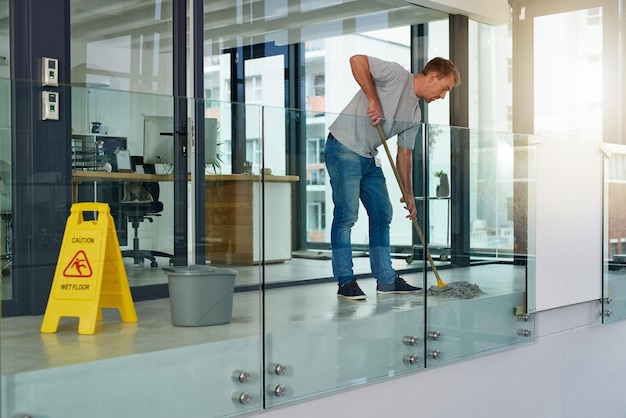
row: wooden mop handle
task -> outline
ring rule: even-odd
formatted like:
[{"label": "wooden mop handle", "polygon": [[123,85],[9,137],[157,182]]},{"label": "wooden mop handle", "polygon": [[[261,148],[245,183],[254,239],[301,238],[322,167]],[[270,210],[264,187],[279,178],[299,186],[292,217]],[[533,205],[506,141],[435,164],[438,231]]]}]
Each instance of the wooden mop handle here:
[{"label": "wooden mop handle", "polygon": [[[397,168],[394,162],[388,147],[385,136],[380,124],[377,124],[376,127],[391,166],[405,202],[407,204],[412,197],[407,193]],[[440,277],[437,269],[429,251],[426,245],[424,236],[418,223],[416,218],[412,218],[413,227],[414,226],[426,255],[437,280],[438,287],[444,287],[445,284]]]}]

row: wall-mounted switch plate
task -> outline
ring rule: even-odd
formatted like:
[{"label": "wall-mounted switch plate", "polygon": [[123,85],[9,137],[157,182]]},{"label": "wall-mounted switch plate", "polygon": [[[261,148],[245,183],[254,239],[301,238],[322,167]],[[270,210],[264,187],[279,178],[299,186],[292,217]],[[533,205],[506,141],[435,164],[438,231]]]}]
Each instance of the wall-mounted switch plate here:
[{"label": "wall-mounted switch plate", "polygon": [[41,81],[43,86],[59,86],[58,73],[58,60],[53,58],[42,57],[42,77]]},{"label": "wall-mounted switch plate", "polygon": [[42,120],[59,120],[59,93],[50,91],[42,91]]}]

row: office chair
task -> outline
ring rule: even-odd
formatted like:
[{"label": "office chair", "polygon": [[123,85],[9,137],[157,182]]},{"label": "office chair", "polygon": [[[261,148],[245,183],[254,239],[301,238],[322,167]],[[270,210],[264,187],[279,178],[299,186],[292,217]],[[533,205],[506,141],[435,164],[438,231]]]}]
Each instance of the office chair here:
[{"label": "office chair", "polygon": [[1,258],[4,262],[2,266],[2,276],[8,276],[11,272],[10,268],[12,265],[12,224],[13,226],[12,217],[12,213],[2,213],[1,217],[4,224],[4,252]]},{"label": "office chair", "polygon": [[3,244],[2,254],[0,258],[3,262],[2,267],[2,276],[8,276],[11,272],[10,268],[12,264],[12,226],[11,187],[11,165],[5,161],[0,160],[0,211],[2,222],[4,226],[3,237]]},{"label": "office chair", "polygon": [[[134,231],[133,244],[133,249],[122,251],[122,257],[129,257],[134,259],[134,265],[142,265],[145,259],[150,260],[152,268],[159,267],[155,257],[160,257],[169,258],[169,265],[173,264],[173,255],[164,252],[153,250],[144,250],[140,249],[138,234],[139,223],[144,221],[153,222],[153,217],[160,216],[163,209],[163,203],[159,201],[160,189],[158,182],[143,182],[139,183],[126,183],[123,198],[119,205],[120,212],[123,216],[127,217],[132,226]],[[155,166],[152,164],[143,164],[143,158],[139,156],[131,156],[131,163],[133,171],[135,171],[136,166],[142,165],[146,174],[156,174]]]}]

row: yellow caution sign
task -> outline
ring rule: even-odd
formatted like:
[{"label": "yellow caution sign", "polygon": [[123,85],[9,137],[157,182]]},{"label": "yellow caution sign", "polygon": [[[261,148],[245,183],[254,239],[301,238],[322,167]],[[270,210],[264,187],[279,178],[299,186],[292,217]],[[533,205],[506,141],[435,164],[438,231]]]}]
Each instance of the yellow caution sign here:
[{"label": "yellow caution sign", "polygon": [[[44,333],[56,333],[61,317],[79,317],[78,334],[94,334],[97,321],[102,319],[101,308],[118,308],[123,322],[138,322],[123,262],[114,222],[107,203],[77,203],[72,205],[70,215],[67,222],[50,294],[40,331]],[[85,220],[84,212],[98,213],[95,220]]]}]

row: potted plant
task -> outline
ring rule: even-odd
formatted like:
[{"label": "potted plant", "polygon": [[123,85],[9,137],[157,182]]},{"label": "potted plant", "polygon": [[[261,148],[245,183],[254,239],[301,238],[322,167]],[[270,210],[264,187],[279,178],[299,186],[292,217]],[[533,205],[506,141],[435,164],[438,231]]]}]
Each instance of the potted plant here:
[{"label": "potted plant", "polygon": [[216,159],[214,163],[210,163],[205,165],[205,174],[217,174],[221,173],[222,163],[223,163],[222,154],[220,150],[219,151],[219,146],[223,143],[217,143],[217,147],[218,147],[216,155]]},{"label": "potted plant", "polygon": [[[205,174],[220,174],[221,172],[223,162],[222,153],[219,146],[223,144],[222,142],[216,142],[216,157],[215,162],[211,163],[205,164]],[[218,122],[216,129],[217,138],[218,138],[221,130],[221,126]]]},{"label": "potted plant", "polygon": [[435,177],[439,178],[439,184],[436,188],[436,197],[446,197],[450,195],[450,191],[448,175],[442,170],[441,170],[434,173]]}]

